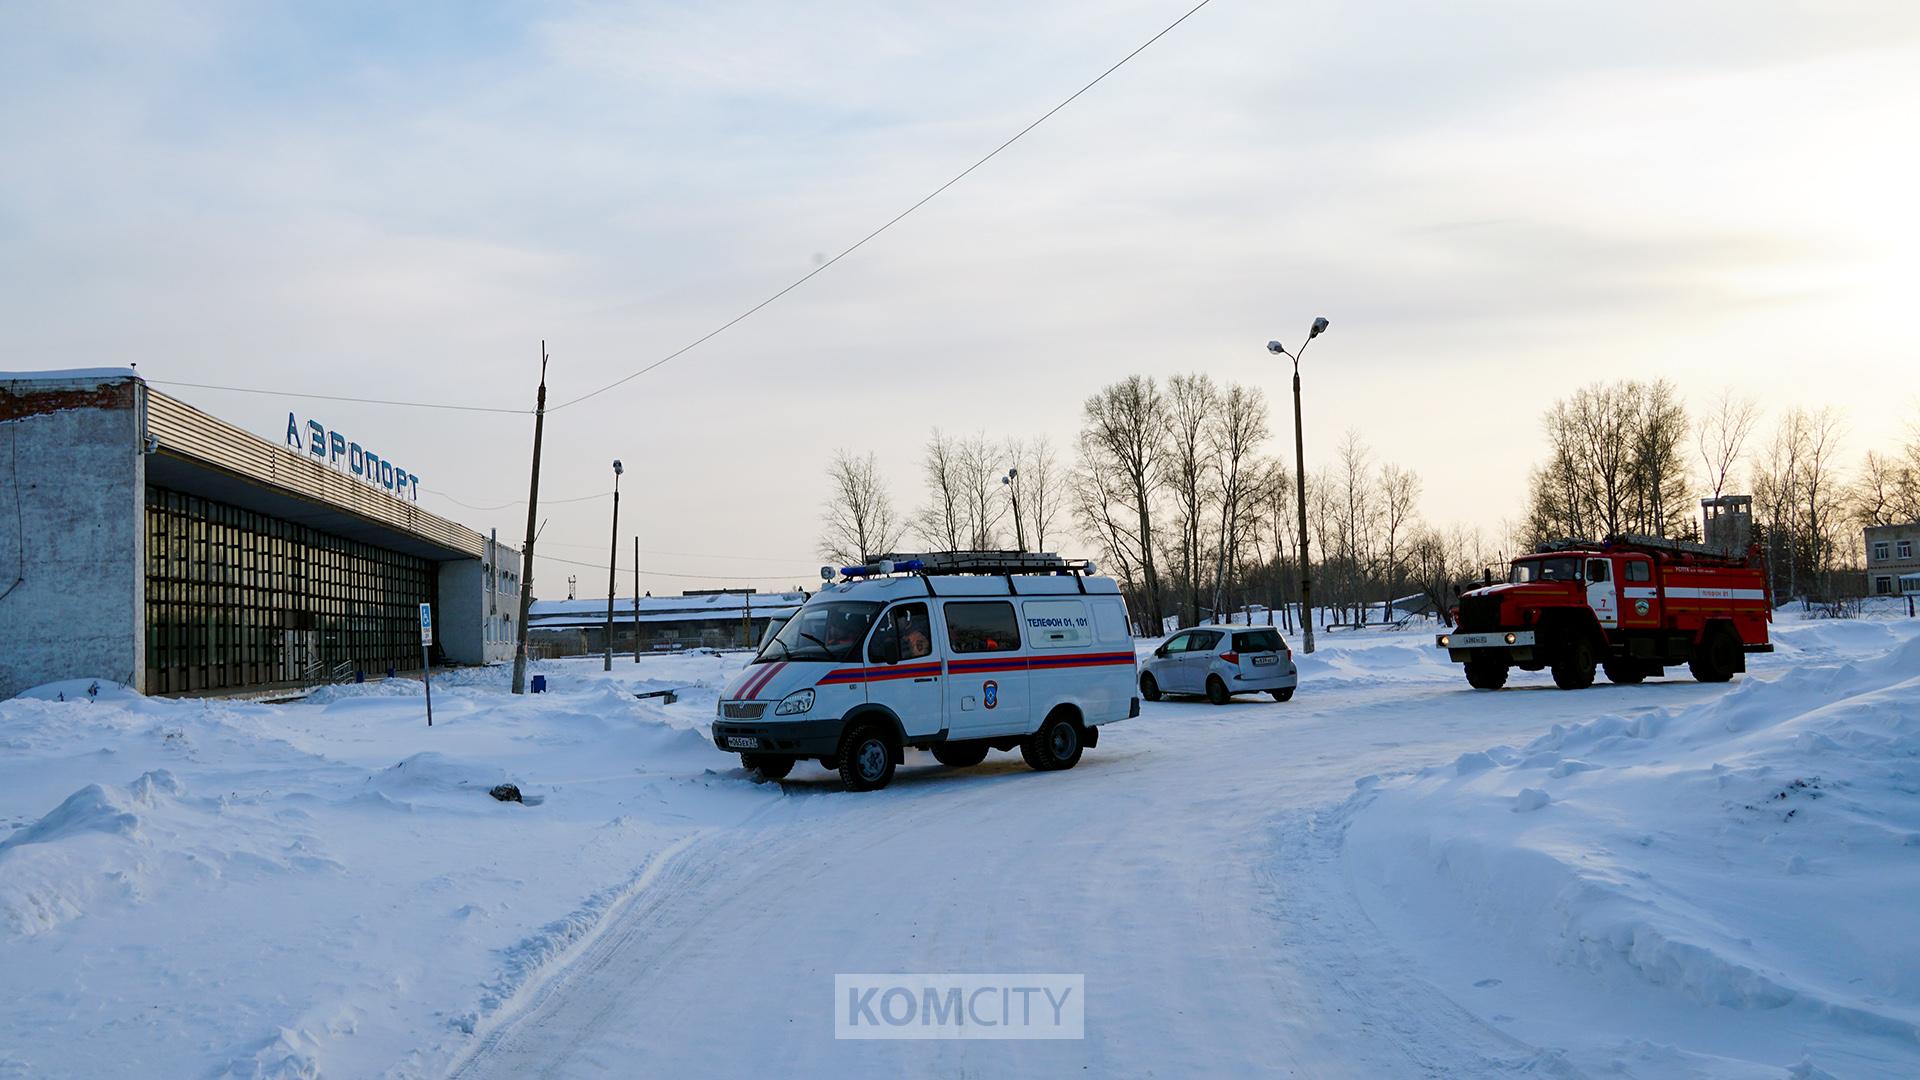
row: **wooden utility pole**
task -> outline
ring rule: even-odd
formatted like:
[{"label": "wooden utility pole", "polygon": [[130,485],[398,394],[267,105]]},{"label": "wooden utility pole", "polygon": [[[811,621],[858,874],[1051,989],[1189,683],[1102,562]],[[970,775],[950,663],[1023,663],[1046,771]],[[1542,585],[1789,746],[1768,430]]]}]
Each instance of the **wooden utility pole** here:
[{"label": "wooden utility pole", "polygon": [[543,339],[541,343],[541,374],[538,388],[526,535],[523,551],[523,569],[521,579],[521,593],[518,608],[518,638],[514,661],[511,689],[513,694],[523,694],[525,690],[529,630],[528,623],[534,576],[534,557],[545,401],[547,391],[545,380],[548,359]]},{"label": "wooden utility pole", "polygon": [[639,663],[641,659],[640,585],[640,539],[637,534],[634,538],[634,580],[633,603],[634,629],[634,662]]}]

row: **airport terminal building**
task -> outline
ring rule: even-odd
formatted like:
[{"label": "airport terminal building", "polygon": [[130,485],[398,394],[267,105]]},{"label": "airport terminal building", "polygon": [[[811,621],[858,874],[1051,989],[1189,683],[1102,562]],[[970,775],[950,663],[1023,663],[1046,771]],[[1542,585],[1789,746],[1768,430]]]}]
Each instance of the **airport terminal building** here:
[{"label": "airport terminal building", "polygon": [[315,422],[290,415],[285,445],[263,439],[153,389],[130,368],[0,374],[0,700],[35,685],[68,678],[107,677],[153,695],[291,686],[420,669],[418,604],[434,605],[434,663],[476,664],[512,659],[521,580],[519,552],[492,538],[418,508],[418,477]]}]

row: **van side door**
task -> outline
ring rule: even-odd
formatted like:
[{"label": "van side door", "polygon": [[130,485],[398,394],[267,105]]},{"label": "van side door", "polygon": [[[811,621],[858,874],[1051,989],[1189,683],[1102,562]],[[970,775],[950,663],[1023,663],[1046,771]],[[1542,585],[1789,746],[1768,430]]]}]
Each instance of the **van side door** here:
[{"label": "van side door", "polygon": [[947,712],[949,739],[961,739],[1003,734],[1022,734],[1032,730],[1029,702],[1029,679],[1018,615],[1011,600],[952,600],[941,604],[947,635]]},{"label": "van side door", "polygon": [[866,657],[867,701],[887,708],[898,717],[908,738],[937,734],[944,724],[941,663],[934,650],[933,630],[927,603],[918,601],[893,605],[880,616],[868,641]]}]

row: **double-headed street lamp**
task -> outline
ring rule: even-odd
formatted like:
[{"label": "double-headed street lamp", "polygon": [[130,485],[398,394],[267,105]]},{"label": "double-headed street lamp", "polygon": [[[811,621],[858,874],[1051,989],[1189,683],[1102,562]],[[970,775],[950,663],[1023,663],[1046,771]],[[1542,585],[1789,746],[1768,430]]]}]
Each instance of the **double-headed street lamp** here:
[{"label": "double-headed street lamp", "polygon": [[617,458],[612,464],[614,473],[612,539],[610,546],[608,599],[604,638],[604,670],[610,672],[612,668],[612,646],[617,565],[619,494],[619,479],[623,472],[623,465]]},{"label": "double-headed street lamp", "polygon": [[1012,510],[1015,521],[1017,549],[1023,552],[1026,550],[1023,521],[1021,516],[1018,495],[1018,467],[1012,467],[1001,479],[1002,484],[1008,488],[1012,505]]},{"label": "double-headed street lamp", "polygon": [[1300,357],[1310,342],[1325,331],[1329,324],[1325,317],[1316,317],[1310,329],[1308,339],[1295,352],[1288,352],[1279,340],[1270,341],[1267,347],[1270,353],[1287,356],[1294,363],[1293,390],[1296,436],[1296,467],[1298,518],[1298,545],[1301,579],[1301,603],[1303,630],[1303,652],[1310,654],[1315,650],[1312,618],[1310,564],[1305,497],[1303,441],[1301,414],[1301,384],[1299,370]]}]

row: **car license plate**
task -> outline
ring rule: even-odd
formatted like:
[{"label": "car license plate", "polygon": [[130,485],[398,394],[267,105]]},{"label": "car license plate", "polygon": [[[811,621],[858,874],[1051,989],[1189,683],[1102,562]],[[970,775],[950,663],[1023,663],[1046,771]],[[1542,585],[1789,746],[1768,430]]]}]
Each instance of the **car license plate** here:
[{"label": "car license plate", "polygon": [[1269,665],[1277,664],[1277,657],[1272,655],[1265,655],[1263,656],[1254,656],[1253,662],[1256,666]]},{"label": "car license plate", "polygon": [[755,749],[759,747],[760,741],[757,737],[739,736],[727,736],[726,741],[729,748],[750,749]]}]

